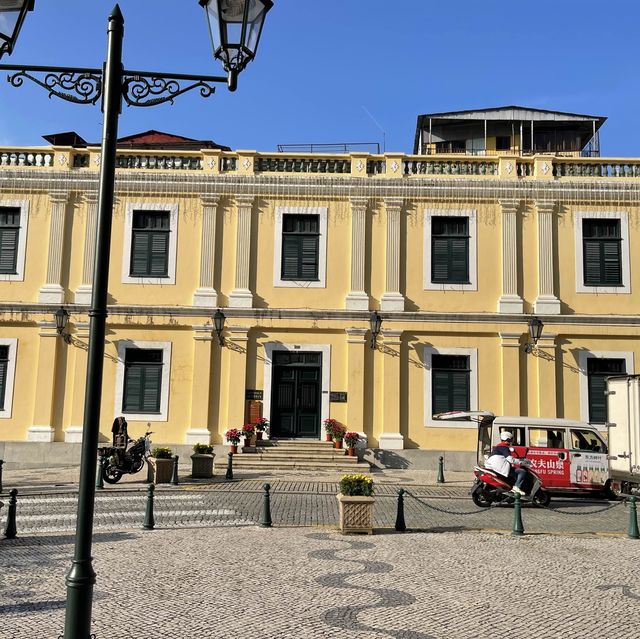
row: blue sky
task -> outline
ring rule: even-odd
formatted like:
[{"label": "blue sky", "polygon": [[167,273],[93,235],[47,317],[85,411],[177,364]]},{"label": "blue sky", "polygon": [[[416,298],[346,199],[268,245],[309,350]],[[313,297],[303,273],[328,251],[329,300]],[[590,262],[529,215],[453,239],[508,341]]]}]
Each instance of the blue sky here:
[{"label": "blue sky", "polygon": [[[640,8],[639,0],[542,0],[532,1],[494,0],[396,0],[276,0],[269,14],[256,60],[240,75],[238,91],[231,94],[220,84],[215,96],[205,100],[196,95],[179,97],[174,104],[145,109],[124,107],[120,123],[120,136],[153,128],[195,138],[213,140],[236,149],[276,150],[277,144],[383,142],[383,129],[387,151],[411,152],[417,114],[513,104],[609,117],[601,132],[602,155],[640,156],[640,131],[637,115],[640,104],[640,67],[637,49]],[[212,60],[203,12],[196,0],[120,0],[125,20],[124,62],[127,68],[183,73],[220,74],[219,64]],[[1,60],[6,64],[40,64],[97,67],[103,63],[106,45],[106,20],[115,0],[36,0],[36,10],[28,16],[14,54]],[[73,129],[90,142],[100,140],[102,116],[98,107],[80,106],[49,98],[43,90],[35,87],[12,88],[2,79],[0,83],[0,145],[42,145],[41,135]]]}]

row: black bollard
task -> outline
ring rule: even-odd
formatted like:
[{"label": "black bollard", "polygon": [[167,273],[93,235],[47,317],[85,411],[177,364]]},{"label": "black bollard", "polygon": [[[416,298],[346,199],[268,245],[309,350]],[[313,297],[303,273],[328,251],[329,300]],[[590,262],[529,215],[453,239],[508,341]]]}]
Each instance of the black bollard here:
[{"label": "black bollard", "polygon": [[633,539],[640,539],[640,536],[638,528],[637,515],[637,508],[636,503],[637,499],[635,496],[631,496],[628,500],[630,504],[630,513],[628,533],[628,538]]},{"label": "black bollard", "polygon": [[262,514],[259,522],[261,527],[272,527],[272,522],[270,510],[270,484],[265,483],[263,487],[264,488],[263,507]]},{"label": "black bollard", "polygon": [[179,484],[178,475],[178,462],[179,458],[176,454],[173,457],[173,467],[171,480],[171,484],[173,485],[177,485]]},{"label": "black bollard", "polygon": [[95,487],[98,489],[104,489],[103,474],[105,458],[101,455],[98,459],[98,467],[97,471]]},{"label": "black bollard", "polygon": [[145,517],[143,525],[143,528],[147,530],[153,530],[155,525],[154,512],[154,492],[155,486],[152,482],[147,489],[147,499],[146,504]]},{"label": "black bollard", "polygon": [[437,476],[436,483],[445,483],[444,472],[444,457],[440,455],[438,465],[438,472]]},{"label": "black bollard", "polygon": [[397,509],[397,513],[395,525],[395,530],[401,532],[406,532],[406,527],[404,515],[404,497],[405,489],[399,489],[398,492]]},{"label": "black bollard", "polygon": [[232,463],[233,453],[229,452],[231,453],[228,453],[228,461],[225,479],[230,480],[234,479],[233,478],[233,472]]},{"label": "black bollard", "polygon": [[514,536],[521,536],[524,534],[524,530],[522,518],[521,513],[521,498],[519,493],[515,493],[514,498],[515,499],[514,506],[514,514],[512,534]]},{"label": "black bollard", "polygon": [[0,461],[0,493],[1,493],[3,489],[2,486],[2,467],[4,463],[4,462],[1,458]]},{"label": "black bollard", "polygon": [[12,539],[16,537],[17,532],[16,521],[17,499],[18,492],[16,488],[9,491],[10,499],[8,509],[7,518],[4,535],[7,539]]}]

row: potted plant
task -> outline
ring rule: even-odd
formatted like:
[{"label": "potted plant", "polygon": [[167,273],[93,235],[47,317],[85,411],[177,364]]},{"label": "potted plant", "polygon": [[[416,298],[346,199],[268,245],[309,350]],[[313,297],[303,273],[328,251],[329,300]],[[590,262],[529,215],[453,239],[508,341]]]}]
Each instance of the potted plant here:
[{"label": "potted plant", "polygon": [[349,474],[342,477],[339,484],[339,493],[337,497],[339,504],[339,521],[340,531],[344,534],[355,533],[373,534],[372,516],[374,499],[373,494],[373,479],[367,475],[359,474]]},{"label": "potted plant", "polygon": [[193,447],[193,454],[191,455],[192,465],[192,478],[211,478],[213,475],[213,470],[215,454],[213,452],[213,446],[206,444],[196,443]]},{"label": "potted plant", "polygon": [[172,474],[173,467],[172,450],[167,447],[157,447],[151,450],[151,455],[148,459],[148,474],[147,481],[157,484],[166,483],[170,483]]},{"label": "potted plant", "polygon": [[269,424],[269,420],[264,417],[259,417],[255,423],[256,436],[256,440],[260,442],[263,438],[264,431],[268,429]]},{"label": "potted plant", "polygon": [[242,426],[242,430],[241,434],[245,439],[244,444],[244,448],[251,446],[251,442],[253,437],[255,433],[255,426],[251,423],[247,423]]},{"label": "potted plant", "polygon": [[230,452],[236,455],[237,451],[237,447],[240,440],[242,433],[237,429],[233,428],[225,431],[225,437],[227,441],[230,445]]},{"label": "potted plant", "polygon": [[339,424],[337,422],[333,429],[333,436],[334,448],[341,449],[345,433],[346,433],[346,428]]},{"label": "potted plant", "polygon": [[339,426],[338,421],[332,418],[328,418],[324,420],[324,425],[326,437],[326,441],[329,442],[333,441],[333,432],[336,427]]},{"label": "potted plant", "polygon": [[349,456],[355,456],[355,447],[359,439],[359,434],[356,432],[346,432],[344,436],[344,441],[347,448],[346,454]]}]

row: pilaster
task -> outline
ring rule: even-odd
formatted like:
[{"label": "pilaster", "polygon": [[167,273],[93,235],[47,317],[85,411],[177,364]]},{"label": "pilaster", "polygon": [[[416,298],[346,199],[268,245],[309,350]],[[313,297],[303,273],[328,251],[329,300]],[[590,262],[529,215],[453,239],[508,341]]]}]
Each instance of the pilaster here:
[{"label": "pilaster", "polygon": [[72,397],[71,416],[71,422],[69,427],[65,431],[64,442],[82,443],[83,433],[84,411],[84,404],[87,380],[86,379],[87,374],[89,322],[76,322],[75,327],[74,342],[69,351],[74,353]]},{"label": "pilaster", "polygon": [[500,201],[502,216],[502,279],[503,283],[502,294],[498,302],[498,313],[523,313],[523,301],[517,291],[518,277],[517,266],[518,262],[517,243],[517,219],[518,201]]},{"label": "pilaster", "polygon": [[214,277],[215,255],[217,211],[220,200],[220,195],[208,195],[202,197],[202,221],[199,288],[194,292],[193,305],[200,307],[216,307],[218,296],[214,286]]},{"label": "pilaster", "polygon": [[229,297],[229,306],[239,308],[251,308],[253,303],[253,295],[249,288],[250,257],[251,249],[251,220],[254,196],[236,196],[237,214],[236,261],[235,286]]},{"label": "pilaster", "polygon": [[401,213],[403,202],[402,198],[386,198],[385,202],[387,231],[386,246],[386,287],[380,305],[382,311],[404,311],[405,297],[400,293],[400,247]]},{"label": "pilaster", "polygon": [[402,330],[388,330],[382,329],[383,339],[382,352],[383,370],[383,430],[378,439],[380,448],[386,450],[402,450],[404,446],[404,439],[400,429],[400,376],[401,342]]},{"label": "pilaster", "polygon": [[521,414],[520,401],[521,380],[520,369],[520,361],[522,350],[521,339],[523,334],[519,333],[512,333],[502,332],[498,334],[501,340],[502,378],[502,414],[516,416]]},{"label": "pilaster", "polygon": [[191,402],[191,413],[190,424],[185,437],[185,443],[192,445],[198,443],[208,444],[211,440],[211,433],[208,428],[209,424],[209,416],[212,358],[212,325],[193,325],[194,351]]},{"label": "pilaster", "polygon": [[75,292],[75,304],[91,305],[93,276],[96,235],[97,207],[97,193],[88,193],[85,199],[86,203],[86,220],[84,244],[82,283]]},{"label": "pilaster", "polygon": [[52,191],[50,195],[51,209],[50,231],[46,282],[39,292],[38,302],[45,303],[62,304],[64,300],[64,290],[62,286],[62,261],[64,246],[65,216],[69,195],[67,191]]},{"label": "pilaster", "polygon": [[557,347],[556,342],[557,334],[543,334],[538,341],[536,347],[533,352],[537,366],[538,398],[538,416],[543,417],[557,417],[557,384],[556,363],[557,359],[556,352]]},{"label": "pilaster", "polygon": [[245,398],[248,337],[249,327],[231,326],[228,330],[228,335],[226,348],[228,352],[228,392],[227,419],[225,428],[240,428],[244,424],[245,414]]},{"label": "pilaster", "polygon": [[347,426],[349,430],[366,434],[369,438],[373,433],[365,433],[364,414],[364,402],[365,396],[364,392],[365,364],[365,352],[367,345],[366,337],[367,329],[351,327],[345,329],[347,336],[348,367],[347,390],[348,395],[347,412]]},{"label": "pilaster", "polygon": [[28,441],[45,442],[53,442],[55,435],[54,420],[55,398],[55,388],[58,344],[62,342],[56,330],[55,322],[51,321],[38,322],[39,329],[39,345],[34,402],[34,411],[32,423],[28,430]]},{"label": "pilaster", "polygon": [[545,201],[537,201],[536,205],[538,220],[538,295],[534,305],[535,314],[560,314],[560,300],[555,296],[553,288],[554,268],[553,235],[553,215],[556,203]]},{"label": "pilaster", "polygon": [[345,308],[352,310],[369,310],[369,297],[365,290],[365,265],[366,243],[366,214],[368,199],[363,197],[355,197],[350,199],[351,207],[351,288],[345,300]]}]

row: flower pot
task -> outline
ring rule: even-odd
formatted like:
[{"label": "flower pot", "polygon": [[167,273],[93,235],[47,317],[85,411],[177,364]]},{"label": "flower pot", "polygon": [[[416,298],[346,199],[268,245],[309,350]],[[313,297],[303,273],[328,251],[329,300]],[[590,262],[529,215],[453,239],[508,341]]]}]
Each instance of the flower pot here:
[{"label": "flower pot", "polygon": [[339,502],[339,527],[342,534],[358,533],[373,534],[373,525],[372,527],[374,497],[356,496],[346,496],[338,493],[337,498]]},{"label": "flower pot", "polygon": [[230,452],[233,454],[237,454],[238,450],[238,445],[236,444],[230,444]]},{"label": "flower pot", "polygon": [[343,440],[334,440],[334,449],[342,449]]},{"label": "flower pot", "polygon": [[326,433],[326,440],[327,442],[331,442],[333,438],[332,439],[332,435],[330,433]]},{"label": "flower pot", "polygon": [[263,432],[259,431],[256,434],[256,441],[262,441],[263,437]]},{"label": "flower pot", "polygon": [[192,465],[192,478],[211,478],[213,475],[213,471],[215,454],[194,454],[191,455]]},{"label": "flower pot", "polygon": [[348,447],[346,451],[347,456],[353,457],[354,455],[355,457],[355,447]]},{"label": "flower pot", "polygon": [[148,474],[147,481],[155,484],[170,483],[172,475],[174,461],[170,458],[159,458],[149,457],[147,461]]}]

